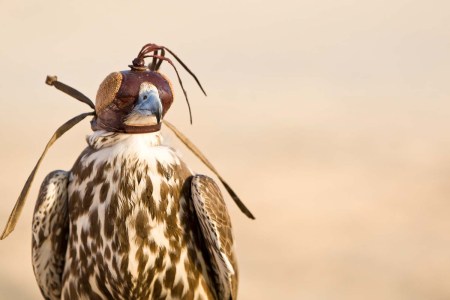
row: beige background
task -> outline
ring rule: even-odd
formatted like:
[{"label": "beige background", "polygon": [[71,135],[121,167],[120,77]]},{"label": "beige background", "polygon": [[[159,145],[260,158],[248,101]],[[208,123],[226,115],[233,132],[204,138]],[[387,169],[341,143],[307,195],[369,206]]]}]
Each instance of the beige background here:
[{"label": "beige background", "polygon": [[[186,72],[182,74],[193,106],[194,126],[189,125],[186,105],[178,88],[176,101],[167,118],[178,126],[204,151],[257,216],[257,221],[247,220],[227,197],[236,237],[241,276],[240,299],[450,299],[450,138],[450,3],[444,0],[416,1],[411,0],[371,1],[352,0],[246,1],[12,1],[0,0],[0,137],[2,145],[0,149],[0,222],[3,226],[21,188],[51,133],[71,116],[87,110],[84,106],[44,84],[45,75],[53,74],[94,98],[99,83],[109,72],[125,69],[145,42],[154,42],[170,46],[196,72],[210,95],[205,99]],[[59,141],[49,154],[38,174],[22,217],[14,233],[0,244],[0,299],[35,299],[40,297],[30,263],[30,222],[38,187],[44,176],[55,168],[69,169],[85,145],[84,138],[90,130],[87,120]],[[169,133],[167,141],[179,147],[190,164],[199,171],[208,173]],[[174,79],[174,72],[165,65],[164,70]]]}]

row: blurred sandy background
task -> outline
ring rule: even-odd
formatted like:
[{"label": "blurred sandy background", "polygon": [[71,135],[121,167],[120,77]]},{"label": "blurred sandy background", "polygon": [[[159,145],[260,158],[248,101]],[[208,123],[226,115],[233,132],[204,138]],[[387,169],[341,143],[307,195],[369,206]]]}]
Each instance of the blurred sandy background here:
[{"label": "blurred sandy background", "polygon": [[[94,98],[98,85],[109,72],[125,69],[145,42],[156,42],[172,48],[199,76],[209,95],[204,98],[192,79],[183,72],[194,115],[194,125],[190,127],[186,105],[178,87],[175,103],[167,118],[185,132],[207,155],[256,215],[257,221],[247,220],[227,197],[234,226],[241,274],[240,299],[450,299],[450,18],[450,3],[446,1],[359,1],[355,0],[235,1],[12,1],[0,0],[0,137],[2,144],[0,151],[0,224],[2,229],[24,182],[53,131],[66,120],[88,108],[44,84],[45,75],[52,74]],[[86,120],[61,139],[49,153],[40,170],[21,219],[14,233],[0,244],[0,299],[39,299],[40,295],[32,271],[30,253],[31,215],[40,182],[53,169],[69,169],[85,145],[84,136],[91,131]],[[195,169],[210,174],[169,133],[166,141],[176,145]],[[165,65],[164,70],[174,79],[174,72]]]}]

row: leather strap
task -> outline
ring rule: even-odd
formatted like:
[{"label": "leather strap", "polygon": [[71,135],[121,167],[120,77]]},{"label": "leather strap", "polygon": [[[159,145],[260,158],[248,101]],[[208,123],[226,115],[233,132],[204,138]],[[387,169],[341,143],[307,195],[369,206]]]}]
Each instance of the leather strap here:
[{"label": "leather strap", "polygon": [[66,132],[81,121],[88,116],[92,116],[95,112],[87,112],[79,115],[71,119],[59,127],[55,132],[48,142],[44,150],[39,159],[28,178],[18,198],[5,226],[4,230],[1,236],[0,235],[0,240],[5,239],[14,229],[21,214],[23,208],[25,204],[26,200],[28,194],[36,173],[39,167],[47,152],[54,142]]}]

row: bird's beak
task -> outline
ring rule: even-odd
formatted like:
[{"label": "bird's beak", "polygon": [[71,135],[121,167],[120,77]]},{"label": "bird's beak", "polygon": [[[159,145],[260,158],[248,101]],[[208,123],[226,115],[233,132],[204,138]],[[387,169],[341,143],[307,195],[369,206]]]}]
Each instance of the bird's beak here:
[{"label": "bird's beak", "polygon": [[143,95],[140,95],[140,98],[143,100],[139,99],[137,104],[134,109],[134,111],[136,111],[144,116],[155,116],[157,120],[157,123],[160,123],[162,111],[162,105],[159,96],[156,91],[151,90]]},{"label": "bird's beak", "polygon": [[124,123],[127,125],[136,126],[145,126],[158,124],[161,122],[162,112],[162,106],[160,98],[157,91],[153,90],[149,90],[140,94],[137,103],[134,108],[132,112],[128,115]]}]

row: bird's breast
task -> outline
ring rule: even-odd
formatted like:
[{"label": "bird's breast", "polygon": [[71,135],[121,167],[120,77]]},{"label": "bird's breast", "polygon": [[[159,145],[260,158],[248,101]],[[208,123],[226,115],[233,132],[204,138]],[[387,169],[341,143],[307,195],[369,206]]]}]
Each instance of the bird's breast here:
[{"label": "bird's breast", "polygon": [[[75,278],[95,278],[102,273],[103,280],[88,281],[93,289],[110,291],[121,287],[128,290],[140,290],[135,287],[138,282],[146,282],[151,291],[149,283],[156,284],[157,280],[173,267],[184,273],[187,266],[196,262],[188,262],[187,245],[195,244],[196,226],[192,224],[193,220],[192,204],[186,200],[186,180],[192,173],[169,147],[155,147],[151,149],[110,148],[97,150],[88,147],[74,165],[69,186],[69,207],[70,229],[68,253],[65,276]],[[178,278],[178,282],[188,285],[187,278]]]}]

